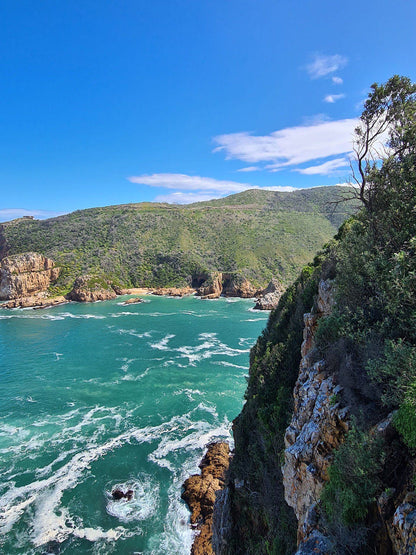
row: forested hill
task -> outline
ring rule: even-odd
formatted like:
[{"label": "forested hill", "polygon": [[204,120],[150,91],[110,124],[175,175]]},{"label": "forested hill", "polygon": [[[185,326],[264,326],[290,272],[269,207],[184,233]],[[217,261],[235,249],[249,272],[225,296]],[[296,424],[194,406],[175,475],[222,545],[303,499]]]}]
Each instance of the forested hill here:
[{"label": "forested hill", "polygon": [[340,224],[354,211],[353,202],[335,203],[343,196],[351,195],[351,188],[335,186],[314,188],[290,192],[250,190],[221,199],[184,206],[154,203],[130,204],[80,210],[60,217],[44,220],[19,219],[0,225],[0,257],[30,251],[41,253],[55,260],[61,268],[60,286],[70,286],[75,276],[86,273],[103,275],[117,283],[130,286],[180,286],[189,283],[199,275],[216,271],[240,273],[257,286],[263,285],[273,277],[279,277],[284,284],[290,283],[301,267],[311,259],[316,251],[333,236]]}]

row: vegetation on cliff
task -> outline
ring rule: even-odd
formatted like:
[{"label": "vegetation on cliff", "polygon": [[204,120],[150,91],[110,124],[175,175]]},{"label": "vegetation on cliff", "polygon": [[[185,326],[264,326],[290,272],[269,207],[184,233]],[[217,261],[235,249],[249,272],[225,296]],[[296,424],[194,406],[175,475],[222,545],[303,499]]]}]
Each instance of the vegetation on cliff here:
[{"label": "vegetation on cliff", "polygon": [[0,257],[28,251],[39,252],[53,259],[61,269],[57,292],[68,292],[75,278],[83,274],[95,275],[122,286],[179,287],[190,285],[199,286],[212,272],[219,271],[243,276],[255,286],[264,286],[273,278],[278,277],[285,285],[292,281],[301,267],[311,259],[318,248],[331,237],[342,222],[354,211],[353,203],[339,205],[331,204],[349,189],[339,187],[322,187],[286,193],[257,190],[250,190],[221,199],[184,206],[150,203],[134,204],[82,210],[60,217],[42,221],[23,219],[0,226]]},{"label": "vegetation on cliff", "polygon": [[[340,398],[333,401],[349,407],[353,417],[345,442],[335,453],[320,507],[320,529],[329,537],[333,553],[388,553],[405,552],[399,543],[392,546],[392,534],[387,534],[385,522],[392,519],[395,508],[415,489],[416,409],[415,399],[416,385],[416,87],[406,78],[395,76],[383,85],[373,85],[357,131],[358,192],[363,204],[362,212],[344,224],[336,237],[283,296],[276,310],[272,312],[267,327],[252,351],[246,404],[235,424],[236,454],[231,466],[230,503],[232,540],[221,553],[292,554],[296,548],[296,522],[293,512],[284,502],[280,463],[284,435],[292,410],[292,390],[298,374],[304,312],[311,310],[319,279],[335,279],[335,304],[332,314],[320,320],[315,338],[317,359],[324,358],[327,370],[342,387]],[[371,427],[394,410],[393,422],[399,434],[378,440]],[[388,136],[388,146],[382,159],[374,154],[377,139]],[[383,494],[388,501],[385,509],[376,508],[375,498]]]}]

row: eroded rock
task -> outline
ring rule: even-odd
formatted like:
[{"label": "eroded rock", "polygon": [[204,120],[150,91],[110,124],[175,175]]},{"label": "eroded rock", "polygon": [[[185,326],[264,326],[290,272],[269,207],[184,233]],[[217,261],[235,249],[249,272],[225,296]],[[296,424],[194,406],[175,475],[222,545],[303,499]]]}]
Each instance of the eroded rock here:
[{"label": "eroded rock", "polygon": [[2,260],[0,264],[0,300],[8,300],[31,297],[46,291],[50,285],[59,277],[59,268],[55,267],[54,261],[38,253],[29,252],[21,254],[7,257]]},{"label": "eroded rock", "polygon": [[256,304],[254,308],[258,310],[271,310],[275,308],[278,304],[280,298],[284,291],[284,287],[282,285],[277,279],[272,279],[266,288],[259,292]]},{"label": "eroded rock", "polygon": [[225,475],[229,465],[229,447],[228,443],[222,442],[209,444],[207,452],[200,465],[201,471],[201,475],[193,475],[184,482],[184,490],[182,494],[182,498],[188,505],[191,511],[191,525],[201,531],[195,539],[191,551],[191,555],[213,555],[214,553],[212,546],[212,526],[214,506],[217,492],[224,488],[225,482]]}]

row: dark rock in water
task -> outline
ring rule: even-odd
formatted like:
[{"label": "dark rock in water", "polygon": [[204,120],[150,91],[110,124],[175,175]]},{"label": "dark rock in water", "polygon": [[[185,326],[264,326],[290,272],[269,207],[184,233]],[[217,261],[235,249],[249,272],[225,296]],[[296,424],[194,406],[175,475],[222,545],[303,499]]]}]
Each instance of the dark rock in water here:
[{"label": "dark rock in water", "polygon": [[112,491],[112,495],[113,499],[118,500],[125,498],[128,500],[131,500],[133,496],[134,491],[130,489],[126,492],[123,492],[123,491],[119,489],[116,489]]},{"label": "dark rock in water", "polygon": [[54,540],[50,541],[46,544],[46,546],[45,550],[43,554],[43,555],[52,554],[59,554],[60,552],[60,544],[58,541]]}]

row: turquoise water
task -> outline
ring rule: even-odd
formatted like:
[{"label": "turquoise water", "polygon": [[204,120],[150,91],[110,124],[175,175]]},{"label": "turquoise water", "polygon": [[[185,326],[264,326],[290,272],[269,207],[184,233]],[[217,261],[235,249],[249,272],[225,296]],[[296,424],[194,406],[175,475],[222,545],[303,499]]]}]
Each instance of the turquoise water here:
[{"label": "turquoise water", "polygon": [[[16,310],[0,314],[0,553],[123,554],[189,554],[192,539],[187,508],[180,499],[181,485],[187,476],[196,472],[206,444],[221,437],[230,440],[231,420],[241,411],[248,370],[249,350],[266,323],[268,314],[254,311],[252,301],[233,299],[205,301],[192,297],[176,299],[149,296],[144,303],[125,306],[119,300],[84,305],[74,303],[46,310]],[[133,499],[112,500],[111,491],[116,487],[134,490]]]}]

